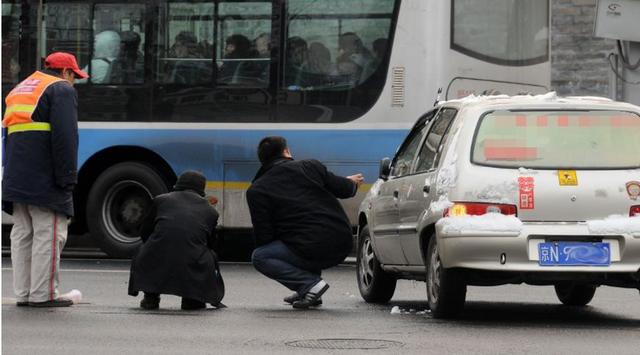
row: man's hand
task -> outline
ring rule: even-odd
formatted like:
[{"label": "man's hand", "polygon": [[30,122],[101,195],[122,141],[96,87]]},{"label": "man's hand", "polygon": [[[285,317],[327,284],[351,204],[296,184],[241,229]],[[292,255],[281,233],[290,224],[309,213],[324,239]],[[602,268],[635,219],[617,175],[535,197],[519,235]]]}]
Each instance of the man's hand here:
[{"label": "man's hand", "polygon": [[347,178],[353,181],[358,187],[364,182],[364,178],[362,174],[358,173],[360,174],[350,175],[352,176],[347,176]]}]

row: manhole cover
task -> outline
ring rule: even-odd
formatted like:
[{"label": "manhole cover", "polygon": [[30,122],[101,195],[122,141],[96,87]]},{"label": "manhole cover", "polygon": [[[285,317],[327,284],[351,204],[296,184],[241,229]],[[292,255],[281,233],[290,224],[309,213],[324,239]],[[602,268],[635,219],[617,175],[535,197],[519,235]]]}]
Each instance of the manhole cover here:
[{"label": "manhole cover", "polygon": [[316,349],[384,349],[403,346],[404,344],[400,342],[394,341],[370,339],[314,339],[312,340],[302,340],[286,342],[287,346]]}]

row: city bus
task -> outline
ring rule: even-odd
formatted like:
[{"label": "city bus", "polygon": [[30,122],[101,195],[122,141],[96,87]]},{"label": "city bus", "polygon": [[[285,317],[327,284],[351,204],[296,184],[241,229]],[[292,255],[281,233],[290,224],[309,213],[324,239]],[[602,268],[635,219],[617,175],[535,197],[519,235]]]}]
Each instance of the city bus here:
[{"label": "city bus", "polygon": [[72,235],[89,235],[104,252],[114,257],[128,257],[139,247],[138,228],[154,196],[171,190],[178,174],[191,168],[207,175],[207,194],[217,197],[221,231],[249,231],[252,226],[244,195],[259,165],[255,149],[262,136],[284,135],[296,159],[316,158],[337,174],[363,173],[367,183],[353,199],[344,201],[343,207],[356,226],[357,205],[378,176],[379,159],[392,155],[411,125],[437,101],[477,94],[500,93],[509,94],[546,92],[550,84],[549,39],[550,5],[548,0],[154,0],[42,0],[2,1],[2,77],[3,97],[17,83],[43,66],[43,57],[56,50],[75,54],[81,67],[91,75],[89,79],[76,82],[80,138],[78,167],[79,179],[74,195],[75,207]]}]

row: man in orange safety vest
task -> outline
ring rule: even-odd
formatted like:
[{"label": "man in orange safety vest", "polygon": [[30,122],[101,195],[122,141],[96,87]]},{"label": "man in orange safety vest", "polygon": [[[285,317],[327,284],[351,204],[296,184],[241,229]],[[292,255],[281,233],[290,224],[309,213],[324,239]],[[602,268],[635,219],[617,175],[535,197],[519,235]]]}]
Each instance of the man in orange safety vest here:
[{"label": "man in orange safety vest", "polygon": [[68,219],[73,216],[73,201],[72,192],[77,182],[77,161],[78,139],[77,116],[77,95],[73,85],[75,78],[88,78],[87,74],[80,70],[74,55],[57,51],[45,58],[45,69],[37,71],[16,86],[6,97],[6,108],[2,122],[6,136],[2,189],[3,209],[11,213],[13,217],[13,225],[10,237],[14,289],[18,306],[47,307],[64,307],[72,305],[72,301],[58,295],[58,283],[59,257],[67,237]]}]

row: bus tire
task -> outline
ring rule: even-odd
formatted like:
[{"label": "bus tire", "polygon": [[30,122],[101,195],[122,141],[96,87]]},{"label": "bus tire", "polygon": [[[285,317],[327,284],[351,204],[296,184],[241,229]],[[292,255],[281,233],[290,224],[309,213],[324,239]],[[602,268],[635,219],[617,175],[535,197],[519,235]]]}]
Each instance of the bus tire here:
[{"label": "bus tire", "polygon": [[138,233],[139,228],[152,203],[152,198],[160,194],[168,192],[168,187],[161,175],[152,168],[142,163],[134,162],[125,162],[111,166],[100,175],[92,186],[88,196],[86,210],[88,227],[91,235],[101,249],[111,257],[118,258],[130,258],[141,244],[141,240]]}]

